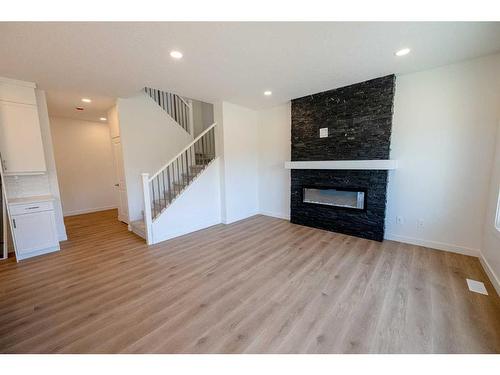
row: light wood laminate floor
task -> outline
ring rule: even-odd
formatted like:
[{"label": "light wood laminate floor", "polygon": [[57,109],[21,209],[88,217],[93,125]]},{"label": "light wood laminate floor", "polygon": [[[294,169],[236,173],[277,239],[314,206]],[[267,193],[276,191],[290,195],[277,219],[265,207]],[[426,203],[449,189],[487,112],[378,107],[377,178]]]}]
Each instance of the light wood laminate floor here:
[{"label": "light wood laminate floor", "polygon": [[[381,243],[291,224],[286,221],[259,215],[230,225],[220,225],[150,247],[116,220],[115,210],[66,218],[69,241],[62,243],[62,251],[16,263],[13,257],[0,264],[0,353],[378,353],[498,353],[500,349],[500,302],[479,263],[475,258],[389,241]],[[485,282],[490,295],[486,296],[467,291],[466,277]]]}]

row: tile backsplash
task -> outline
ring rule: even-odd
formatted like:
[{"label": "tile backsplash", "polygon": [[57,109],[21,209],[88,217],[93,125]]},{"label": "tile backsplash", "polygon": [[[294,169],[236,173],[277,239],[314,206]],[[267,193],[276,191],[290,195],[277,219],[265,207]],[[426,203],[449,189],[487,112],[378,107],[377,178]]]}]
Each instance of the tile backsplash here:
[{"label": "tile backsplash", "polygon": [[6,188],[7,196],[10,198],[18,198],[51,194],[50,190],[49,179],[47,174],[43,174],[39,175],[13,176],[5,176]]}]

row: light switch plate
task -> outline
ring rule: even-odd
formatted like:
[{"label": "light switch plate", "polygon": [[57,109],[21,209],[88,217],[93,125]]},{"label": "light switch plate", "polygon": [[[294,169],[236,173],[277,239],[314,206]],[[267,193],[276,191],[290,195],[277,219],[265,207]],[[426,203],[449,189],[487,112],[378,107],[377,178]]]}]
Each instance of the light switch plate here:
[{"label": "light switch plate", "polygon": [[320,138],[323,138],[328,137],[328,128],[320,128],[319,130],[319,134]]},{"label": "light switch plate", "polygon": [[484,283],[475,280],[467,279],[466,279],[469,290],[473,291],[474,292],[486,295],[488,295],[488,293],[485,287]]}]

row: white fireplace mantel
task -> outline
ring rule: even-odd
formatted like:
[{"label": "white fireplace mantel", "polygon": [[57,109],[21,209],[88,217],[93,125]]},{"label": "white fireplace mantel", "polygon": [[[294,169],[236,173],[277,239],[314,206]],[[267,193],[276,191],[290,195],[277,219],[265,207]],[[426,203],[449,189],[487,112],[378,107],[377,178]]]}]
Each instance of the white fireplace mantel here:
[{"label": "white fireplace mantel", "polygon": [[328,161],[285,161],[285,169],[327,169],[360,170],[390,170],[397,169],[398,165],[398,160],[330,160]]}]

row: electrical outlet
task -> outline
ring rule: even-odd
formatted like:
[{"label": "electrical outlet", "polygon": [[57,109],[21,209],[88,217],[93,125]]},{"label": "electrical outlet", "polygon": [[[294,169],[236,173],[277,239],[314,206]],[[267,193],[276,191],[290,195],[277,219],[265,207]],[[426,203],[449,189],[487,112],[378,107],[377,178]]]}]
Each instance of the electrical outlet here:
[{"label": "electrical outlet", "polygon": [[396,223],[400,225],[403,225],[404,223],[404,218],[401,216],[397,216],[396,219]]},{"label": "electrical outlet", "polygon": [[424,221],[423,219],[419,219],[417,222],[417,228],[419,229],[423,229],[424,227]]}]

